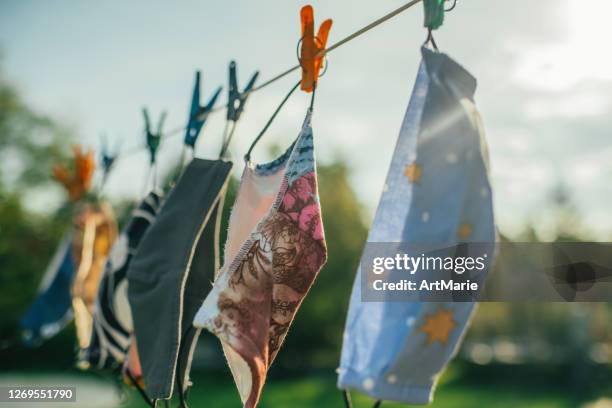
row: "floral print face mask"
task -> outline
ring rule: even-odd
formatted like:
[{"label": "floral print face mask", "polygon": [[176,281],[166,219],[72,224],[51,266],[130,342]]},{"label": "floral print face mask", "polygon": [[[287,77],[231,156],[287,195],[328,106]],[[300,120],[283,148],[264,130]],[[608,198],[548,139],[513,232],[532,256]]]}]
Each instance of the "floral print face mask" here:
[{"label": "floral print face mask", "polygon": [[326,261],[327,254],[318,195],[313,142],[309,111],[299,136],[285,154],[268,164],[255,165],[247,161],[230,221],[228,238],[225,248],[225,264],[220,271],[212,289],[194,319],[194,326],[207,329],[219,338],[245,408],[256,406],[269,368],[281,346],[296,312],[321,268]]}]

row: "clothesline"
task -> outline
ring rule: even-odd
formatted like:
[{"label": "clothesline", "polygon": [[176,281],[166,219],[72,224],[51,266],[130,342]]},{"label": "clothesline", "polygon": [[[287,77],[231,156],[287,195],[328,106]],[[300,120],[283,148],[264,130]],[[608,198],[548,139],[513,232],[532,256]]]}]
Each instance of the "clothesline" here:
[{"label": "clothesline", "polygon": [[[424,0],[411,0],[411,1],[383,16],[365,26],[321,51],[319,56],[325,55],[340,47],[394,17]],[[272,84],[297,70],[301,68],[300,64],[297,64],[276,75],[268,80],[257,86],[253,87],[249,94],[256,92]],[[181,125],[163,133],[164,138],[162,141],[170,137],[177,136],[186,129],[186,125]],[[139,145],[125,151],[117,159],[128,156],[146,150],[146,146]],[[226,110],[226,104],[211,109],[211,113]]]},{"label": "clothesline", "polygon": [[[219,340],[244,407],[257,407],[270,366],[280,349],[299,308],[328,258],[320,198],[311,119],[315,85],[312,81],[312,101],[302,128],[284,156],[254,170],[241,179],[234,202],[225,247],[235,248],[234,259],[221,265],[218,254],[223,209],[233,164],[220,156],[215,160],[193,159],[182,171],[168,196],[153,190],[144,197],[119,236],[109,201],[94,199],[87,207],[77,206],[72,223],[48,268],[48,283],[20,321],[24,344],[34,345],[53,336],[74,317],[78,344],[78,367],[115,372],[120,369],[152,408],[161,400],[170,405],[177,392],[181,408],[186,408],[192,358],[200,330],[206,329]],[[355,285],[350,299],[342,345],[337,387],[342,390],[347,408],[351,408],[349,389],[354,389],[376,399],[375,408],[385,400],[423,404],[432,402],[436,381],[458,349],[470,323],[476,301],[493,259],[485,260],[495,250],[496,234],[492,192],[488,172],[485,137],[473,99],[476,79],[447,55],[423,46],[421,63],[387,173],[386,182],[367,241],[395,243],[391,250],[399,243],[432,242],[434,252],[443,249],[442,256],[412,258],[440,258],[448,274],[459,274],[471,269],[456,247],[478,242],[482,257],[473,257],[475,290],[458,298],[451,288],[440,298],[440,291],[419,287],[420,292],[391,294],[392,289]],[[84,198],[91,185],[95,158],[75,148],[74,172],[62,167],[54,172],[75,203]],[[443,0],[413,0],[317,54],[321,57],[419,2],[436,6],[438,28],[443,19]],[[164,115],[153,134],[148,114],[144,112],[153,171]],[[304,41],[313,42],[313,10],[309,5],[302,8]],[[290,91],[251,146],[256,143],[290,95],[300,85],[300,81]],[[262,84],[256,91],[300,68],[299,64]],[[199,73],[193,99],[192,119],[199,106]],[[358,268],[355,282],[370,278],[364,268]],[[441,190],[450,196],[462,196],[463,200],[439,200]],[[239,118],[231,115],[235,105],[228,104],[228,123]],[[436,146],[422,142],[434,135]],[[434,25],[425,20],[430,36]],[[326,42],[329,20],[322,32]],[[442,248],[435,248],[435,242],[448,243]],[[360,259],[368,261],[367,249]],[[328,328],[337,329],[335,320]],[[313,52],[301,61],[311,60]]]}]

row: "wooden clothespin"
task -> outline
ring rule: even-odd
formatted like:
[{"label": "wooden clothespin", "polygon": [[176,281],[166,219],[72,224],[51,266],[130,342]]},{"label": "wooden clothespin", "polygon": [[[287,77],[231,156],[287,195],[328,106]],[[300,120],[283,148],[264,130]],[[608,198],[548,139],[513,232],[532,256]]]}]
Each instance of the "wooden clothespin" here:
[{"label": "wooden clothespin", "polygon": [[259,74],[259,70],[253,74],[245,88],[242,92],[239,89],[237,80],[236,65],[236,61],[231,61],[229,65],[229,91],[227,107],[227,120],[230,121],[237,122],[244,108],[247,99],[250,93],[253,88]]},{"label": "wooden clothespin", "polygon": [[201,130],[213,108],[223,88],[219,86],[205,106],[200,106],[200,71],[196,71],[195,81],[189,116],[184,141],[185,145],[195,148],[194,147]]},{"label": "wooden clothespin", "polygon": [[145,130],[147,146],[149,150],[150,156],[150,161],[151,165],[155,164],[157,151],[159,147],[162,135],[162,131],[164,122],[166,117],[166,111],[162,112],[158,121],[157,131],[154,134],[151,130],[150,120],[147,108],[146,107],[142,109],[145,125]]},{"label": "wooden clothespin", "polygon": [[326,45],[330,29],[332,25],[332,19],[325,20],[320,26],[316,38],[314,35],[314,14],[312,6],[308,5],[301,8],[301,23],[302,43],[300,55],[300,64],[302,68],[302,72],[301,89],[308,93],[312,92],[317,82],[319,74],[325,54]]},{"label": "wooden clothespin", "polygon": [[58,165],[54,167],[53,172],[56,179],[65,187],[72,202],[77,202],[90,190],[93,175],[95,168],[95,160],[93,150],[83,153],[79,145],[73,146],[74,162],[74,166],[72,174],[64,165]]}]

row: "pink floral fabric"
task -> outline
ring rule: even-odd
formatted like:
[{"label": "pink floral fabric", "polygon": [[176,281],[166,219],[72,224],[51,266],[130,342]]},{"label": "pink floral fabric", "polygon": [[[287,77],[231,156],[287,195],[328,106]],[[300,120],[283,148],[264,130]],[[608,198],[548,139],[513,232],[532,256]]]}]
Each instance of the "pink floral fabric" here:
[{"label": "pink floral fabric", "polygon": [[237,353],[249,365],[251,380],[250,392],[244,403],[245,408],[256,407],[269,368],[283,342],[293,318],[322,266],[326,263],[327,254],[317,190],[316,172],[311,171],[294,180],[289,186],[283,181],[286,191],[276,211],[272,211],[255,232],[252,243],[237,265],[227,270],[227,280],[217,292],[217,313],[203,324]]}]

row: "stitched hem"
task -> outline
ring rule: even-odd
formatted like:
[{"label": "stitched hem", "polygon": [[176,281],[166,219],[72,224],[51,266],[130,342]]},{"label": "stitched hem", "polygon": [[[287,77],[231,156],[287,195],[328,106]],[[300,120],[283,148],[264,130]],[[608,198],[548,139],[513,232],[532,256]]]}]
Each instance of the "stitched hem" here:
[{"label": "stitched hem", "polygon": [[353,370],[342,367],[338,380],[337,387],[341,389],[351,388],[362,392],[375,399],[414,404],[428,404],[432,402],[433,384],[427,386],[408,384],[402,384],[398,383],[394,384],[389,383],[385,378],[372,378],[364,375]]}]

